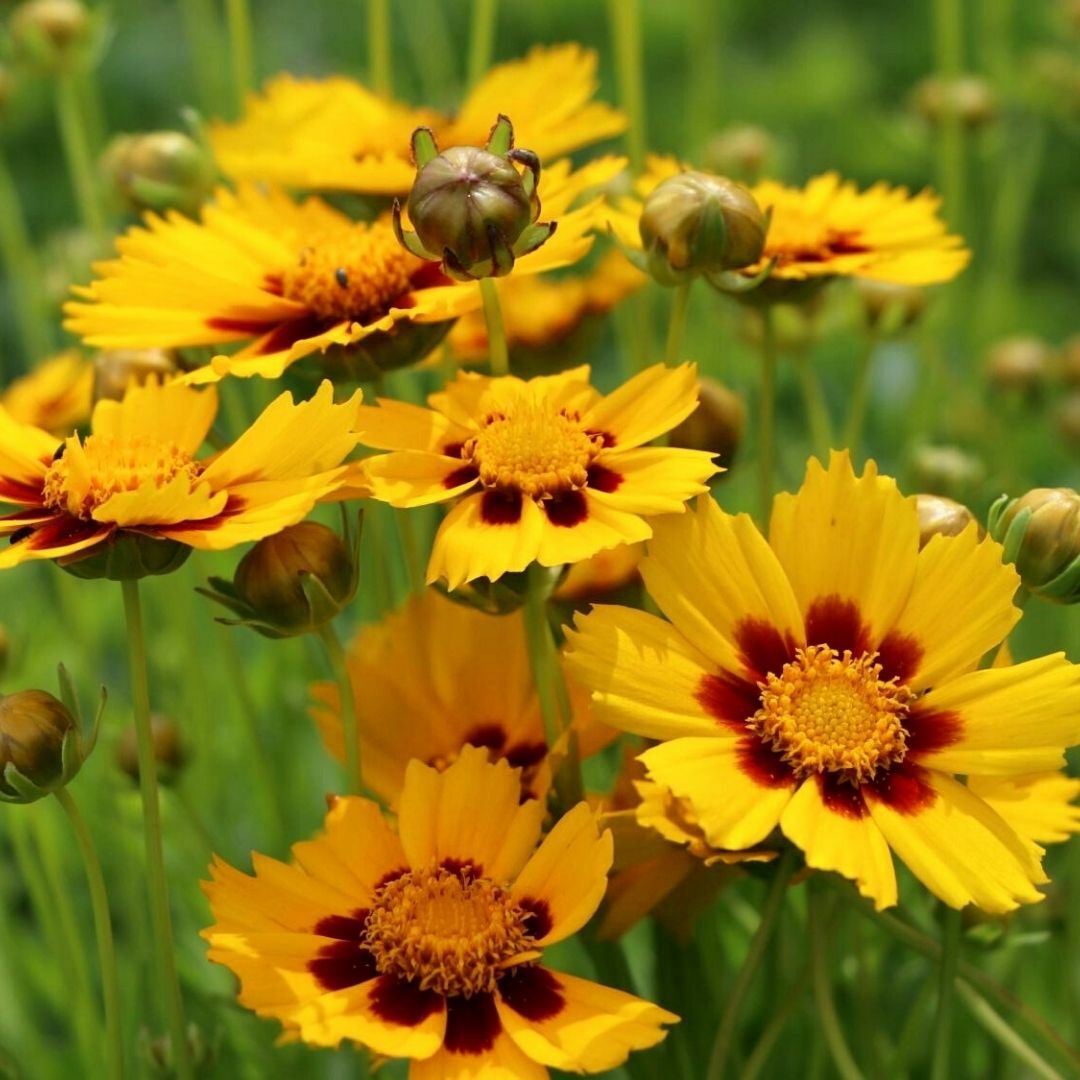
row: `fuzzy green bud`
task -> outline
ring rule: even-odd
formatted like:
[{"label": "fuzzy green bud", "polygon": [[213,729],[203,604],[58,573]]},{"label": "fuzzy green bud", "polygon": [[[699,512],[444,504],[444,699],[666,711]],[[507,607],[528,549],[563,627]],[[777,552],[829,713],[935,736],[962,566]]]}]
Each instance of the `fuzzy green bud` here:
[{"label": "fuzzy green bud", "polygon": [[988,526],[991,534],[1003,544],[1005,560],[1014,562],[1024,585],[1030,592],[1050,601],[1069,604],[1080,601],[1080,495],[1068,488],[1042,488],[1031,490],[1018,499],[1001,498],[991,509]]},{"label": "fuzzy green bud", "polygon": [[917,110],[929,123],[938,124],[955,116],[965,126],[975,128],[984,125],[994,119],[998,112],[998,101],[990,85],[984,79],[973,75],[964,74],[948,78],[933,76],[926,78],[916,88],[913,101]]},{"label": "fuzzy green bud", "polygon": [[662,285],[676,285],[699,275],[712,275],[749,266],[761,259],[767,228],[766,217],[748,190],[729,179],[689,170],[662,181],[646,198],[639,226],[649,272]]},{"label": "fuzzy green bud", "polygon": [[69,733],[77,730],[76,720],[62,702],[46,691],[27,690],[3,696],[0,700],[0,794],[13,799],[20,794],[7,775],[8,768],[16,770],[27,781],[46,792],[62,785],[64,781],[64,743]]},{"label": "fuzzy green bud", "polygon": [[210,193],[214,180],[214,167],[207,153],[189,135],[174,131],[155,131],[141,134],[116,136],[105,150],[101,162],[103,172],[113,186],[123,204],[132,211],[177,209],[188,214],[194,213]]},{"label": "fuzzy green bud", "polygon": [[1002,391],[1015,391],[1027,394],[1033,394],[1043,387],[1049,377],[1054,357],[1053,351],[1047,343],[1035,337],[1017,337],[1001,341],[991,348],[986,357],[986,374],[993,386]]},{"label": "fuzzy green bud", "polygon": [[733,174],[752,181],[760,175],[765,165],[776,153],[775,140],[765,129],[751,125],[740,125],[723,129],[715,134],[708,142],[705,151],[705,161],[709,168],[722,174]]},{"label": "fuzzy green bud", "polygon": [[12,40],[21,56],[36,67],[48,70],[64,66],[86,41],[91,28],[91,20],[86,6],[78,0],[25,0],[19,4],[10,17],[9,30]]}]

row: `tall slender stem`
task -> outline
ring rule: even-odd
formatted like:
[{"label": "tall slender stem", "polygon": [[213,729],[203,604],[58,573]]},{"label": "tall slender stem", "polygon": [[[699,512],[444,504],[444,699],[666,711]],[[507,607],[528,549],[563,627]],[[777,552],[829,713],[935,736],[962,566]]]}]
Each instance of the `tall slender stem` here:
[{"label": "tall slender stem", "polygon": [[547,605],[550,592],[550,579],[544,568],[536,562],[529,566],[524,615],[529,659],[549,749],[565,747],[565,755],[554,777],[555,793],[563,808],[568,809],[579,802],[583,796],[576,738],[570,728],[570,713],[569,698],[547,612]]},{"label": "tall slender stem", "polygon": [[864,428],[869,396],[870,379],[873,361],[877,346],[877,335],[871,330],[867,329],[862,350],[858,359],[850,401],[850,409],[845,429],[844,444],[849,450],[853,459],[857,457],[858,448]]},{"label": "tall slender stem", "polygon": [[230,48],[230,56],[233,82],[234,100],[237,115],[241,115],[247,94],[253,89],[255,82],[254,49],[253,45],[252,22],[249,0],[226,0],[226,15]]},{"label": "tall slender stem", "polygon": [[939,995],[933,1037],[930,1077],[934,1080],[946,1080],[951,1075],[949,1070],[952,1026],[955,998],[955,987],[961,940],[961,912],[950,908],[945,911],[943,943],[939,971]]},{"label": "tall slender stem", "polygon": [[977,991],[964,982],[958,982],[956,989],[958,995],[977,1022],[1006,1049],[1010,1052],[1034,1074],[1046,1080],[1064,1080],[1062,1074],[1055,1069],[1008,1024]]},{"label": "tall slender stem", "polygon": [[666,341],[664,359],[664,364],[669,367],[676,363],[681,349],[685,330],[691,281],[687,281],[675,287],[673,294]]},{"label": "tall slender stem", "polygon": [[639,0],[608,0],[608,14],[618,79],[620,103],[627,114],[629,122],[626,137],[626,145],[632,171],[639,174],[643,169],[646,147],[646,118]]},{"label": "tall slender stem", "polygon": [[827,454],[832,440],[832,425],[820,378],[809,356],[803,351],[794,358],[798,372],[802,394],[807,416],[812,450],[817,456]]},{"label": "tall slender stem", "polygon": [[151,921],[157,954],[160,985],[169,1033],[175,1071],[180,1080],[193,1080],[194,1076],[175,957],[175,944],[169,907],[169,897],[164,858],[156,764],[152,738],[145,638],[138,582],[124,579],[122,587],[128,638],[132,700],[136,733]]},{"label": "tall slender stem", "polygon": [[214,0],[180,0],[180,10],[195,77],[199,107],[204,114],[212,115],[220,113],[222,105],[221,65],[219,55],[220,30]]},{"label": "tall slender stem", "polygon": [[799,1005],[812,975],[810,965],[806,964],[778,1006],[770,1010],[771,1018],[745,1062],[740,1080],[756,1080],[767,1063],[773,1047]]},{"label": "tall slender stem", "polygon": [[369,77],[372,88],[379,96],[388,97],[392,94],[392,58],[390,28],[390,9],[389,0],[368,0],[368,43]]},{"label": "tall slender stem", "polygon": [[93,839],[85,820],[74,799],[66,788],[58,788],[54,794],[71,822],[83,860],[88,883],[96,934],[104,1003],[106,1043],[105,1052],[107,1075],[114,1080],[122,1080],[124,1073],[124,1046],[122,1033],[118,973],[107,889]]},{"label": "tall slender stem", "polygon": [[471,89],[479,82],[491,64],[497,18],[498,0],[473,0],[469,44],[467,74],[467,85]]},{"label": "tall slender stem", "polygon": [[479,282],[487,331],[491,370],[493,375],[500,376],[509,374],[509,362],[508,347],[500,301],[494,280],[490,278],[481,278]]},{"label": "tall slender stem", "polygon": [[817,1007],[819,1022],[837,1073],[845,1080],[862,1080],[863,1075],[854,1060],[838,1018],[832,995],[828,948],[828,933],[823,909],[826,899],[818,882],[812,881],[808,883],[808,907],[809,923],[808,928],[815,1002]]},{"label": "tall slender stem", "polygon": [[89,144],[79,96],[78,77],[75,72],[60,72],[56,79],[56,104],[58,124],[67,168],[83,225],[88,229],[100,247],[104,248],[108,238],[106,224],[92,151]]},{"label": "tall slender stem", "polygon": [[[958,109],[944,108],[941,115],[938,145],[940,183],[947,217],[953,229],[963,232],[963,211],[966,185],[964,131]],[[961,0],[932,0],[935,61],[939,78],[950,80],[959,75],[963,67],[963,33]]]},{"label": "tall slender stem", "polygon": [[772,307],[767,304],[762,310],[761,365],[761,378],[759,390],[759,419],[758,442],[759,472],[759,512],[762,523],[767,524],[773,491],[774,451],[775,389],[777,360],[775,330]]},{"label": "tall slender stem", "polygon": [[726,1068],[743,1002],[765,955],[766,949],[776,929],[796,857],[794,849],[788,848],[776,863],[774,874],[762,911],[760,922],[750,943],[749,949],[729,994],[728,999],[711,1051],[706,1076],[707,1080],[720,1080],[727,1075]]},{"label": "tall slender stem", "polygon": [[323,644],[338,688],[341,703],[340,707],[345,749],[347,781],[349,792],[357,795],[362,789],[360,754],[355,692],[349,669],[346,655],[332,623],[327,621],[317,632]]}]

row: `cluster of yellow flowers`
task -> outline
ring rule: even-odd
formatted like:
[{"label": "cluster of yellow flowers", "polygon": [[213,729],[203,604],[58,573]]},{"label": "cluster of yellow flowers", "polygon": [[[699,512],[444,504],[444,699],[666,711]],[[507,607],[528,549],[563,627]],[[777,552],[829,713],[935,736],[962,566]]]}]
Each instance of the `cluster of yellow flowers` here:
[{"label": "cluster of yellow flowers", "polygon": [[[409,1058],[411,1080],[605,1071],[660,1040],[678,1017],[658,1004],[545,967],[544,949],[578,932],[604,904],[600,934],[614,937],[704,876],[715,886],[750,861],[785,884],[798,866],[845,876],[879,909],[898,903],[894,855],[944,904],[998,913],[1042,899],[1042,846],[1080,828],[1062,750],[1080,740],[1080,671],[1060,654],[1012,664],[1004,643],[1019,619],[1017,571],[973,521],[960,529],[924,529],[918,502],[844,449],[809,463],[799,492],[775,496],[767,522],[724,511],[709,491],[721,469],[712,451],[681,448],[668,437],[698,406],[699,378],[673,333],[666,358],[601,393],[588,366],[559,362],[562,345],[582,321],[631,297],[654,276],[682,296],[696,278],[762,306],[844,276],[914,286],[950,281],[970,256],[939,218],[937,198],[877,184],[863,192],[831,172],[795,189],[767,179],[747,189],[660,157],[635,176],[613,155],[575,165],[565,156],[623,131],[623,114],[594,100],[596,56],[568,45],[540,49],[483,77],[453,118],[393,102],[348,79],[273,79],[235,123],[212,123],[209,138],[224,180],[195,213],[147,213],[66,307],[67,328],[102,351],[168,350],[169,361],[147,373],[133,362],[120,395],[96,394],[90,362],[66,354],[5,393],[0,415],[2,567],[50,559],[78,576],[120,579],[137,612],[136,579],[173,570],[190,552],[256,543],[231,582],[215,581],[211,596],[270,637],[323,629],[357,590],[355,550],[306,518],[320,503],[374,500],[403,510],[446,503],[420,590],[336,655],[338,679],[311,687],[312,711],[329,752],[347,764],[351,792],[332,799],[322,834],[294,845],[291,863],[255,855],[253,877],[216,858],[206,890],[213,912],[208,955],[240,977],[240,1002],[311,1045],[361,1044],[380,1057]],[[249,378],[301,378],[322,379],[308,401],[283,391],[228,445],[217,428],[218,398]],[[384,396],[363,404],[357,384],[417,364],[460,365],[425,405]],[[578,764],[620,736],[629,753],[615,794],[585,795]],[[367,221],[295,189],[399,198]],[[552,373],[526,378],[508,370],[505,358],[544,346]],[[587,603],[640,576],[649,599],[638,607]],[[584,268],[587,255],[614,237],[620,245]]]}]

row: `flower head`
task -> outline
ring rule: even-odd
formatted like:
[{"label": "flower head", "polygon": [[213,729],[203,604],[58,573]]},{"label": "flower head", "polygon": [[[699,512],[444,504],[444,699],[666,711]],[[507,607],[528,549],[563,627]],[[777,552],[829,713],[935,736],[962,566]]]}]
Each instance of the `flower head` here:
[{"label": "flower head", "polygon": [[0,406],[16,421],[44,429],[54,434],[65,435],[90,418],[94,381],[94,367],[91,361],[74,351],[66,351],[45,360],[29,372],[10,383],[0,396]]},{"label": "flower head", "polygon": [[244,117],[235,124],[219,122],[210,126],[210,141],[222,171],[233,179],[277,182],[292,187],[403,195],[409,191],[415,175],[408,136],[418,127],[429,127],[443,146],[482,146],[495,116],[501,112],[513,116],[521,143],[546,161],[619,133],[627,126],[624,115],[592,99],[598,86],[596,53],[575,44],[535,47],[527,57],[494,67],[474,88],[453,117],[385,100],[354,81],[339,77],[322,80],[296,79],[286,74],[269,81],[262,94],[249,96]]},{"label": "flower head", "polygon": [[332,384],[324,382],[312,400],[295,405],[289,392],[279,396],[231,446],[205,459],[197,456],[217,411],[216,391],[150,383],[130,388],[122,401],[102,400],[94,407],[89,436],[72,435],[59,445],[50,433],[16,421],[0,409],[0,499],[19,508],[0,519],[0,535],[10,535],[12,544],[0,553],[0,570],[31,559],[53,559],[84,576],[134,577],[171,570],[192,548],[218,550],[257,540],[301,520],[319,500],[334,497],[348,470],[340,464],[360,439],[354,431],[360,393],[341,405],[334,405]]},{"label": "flower head", "polygon": [[1012,601],[1019,580],[992,539],[980,539],[974,523],[957,537],[936,536],[920,550],[919,511],[872,464],[857,478],[846,454],[835,454],[827,470],[812,459],[799,494],[777,496],[767,542],[747,517],[726,515],[709,499],[700,500],[695,512],[660,522],[641,571],[650,594],[670,621],[616,607],[594,608],[571,637],[570,669],[592,692],[601,720],[664,741],[641,756],[651,778],[688,803],[711,846],[749,848],[777,828],[803,851],[809,867],[845,874],[880,908],[897,902],[893,852],[945,903],[999,912],[1042,898],[1035,886],[1045,881],[1036,850],[958,775],[1013,777],[1061,766],[1064,747],[1080,739],[1080,671],[1059,653],[1004,669],[978,669],[979,660],[1005,637],[1020,616]]},{"label": "flower head", "polygon": [[347,1038],[387,1057],[412,1059],[409,1077],[475,1074],[500,1066],[507,1075],[542,1079],[547,1066],[577,1072],[601,1072],[623,1063],[630,1051],[655,1045],[677,1016],[639,999],[542,966],[543,949],[580,930],[601,902],[612,857],[610,835],[600,833],[594,813],[583,803],[564,816],[537,849],[544,809],[536,800],[520,802],[520,776],[504,760],[491,764],[485,751],[468,746],[443,773],[414,760],[408,767],[395,832],[372,802],[359,798],[334,799],[323,835],[294,847],[291,866],[257,855],[252,878],[217,860],[206,888],[217,923],[206,932],[212,959],[229,967],[241,978],[241,1002],[261,1015],[278,1019],[292,1035],[312,1045],[335,1046]]},{"label": "flower head", "polygon": [[576,562],[614,545],[647,539],[652,533],[647,517],[683,511],[685,499],[705,490],[705,483],[717,470],[709,453],[644,446],[686,417],[696,406],[696,370],[689,364],[673,369],[651,367],[605,397],[590,386],[588,366],[526,381],[512,376],[493,378],[463,372],[443,392],[429,396],[430,410],[387,400],[361,410],[366,444],[392,452],[367,459],[363,471],[374,497],[402,508],[461,498],[439,528],[428,572],[430,581],[445,577],[451,589],[482,575],[494,580],[506,572],[524,570],[533,560],[547,567]]},{"label": "flower head", "polygon": [[[353,684],[364,782],[392,807],[398,804],[409,761],[415,758],[442,770],[458,759],[464,747],[481,747],[492,760],[504,759],[520,770],[524,797],[544,797],[551,782],[552,770],[538,699],[530,668],[522,613],[493,616],[455,602],[430,589],[378,623],[362,629],[350,647],[348,661]],[[312,685],[313,714],[332,753],[344,761],[344,737],[337,685],[329,682]],[[571,683],[572,723],[584,756],[600,748],[615,733],[590,721],[587,693]]]}]

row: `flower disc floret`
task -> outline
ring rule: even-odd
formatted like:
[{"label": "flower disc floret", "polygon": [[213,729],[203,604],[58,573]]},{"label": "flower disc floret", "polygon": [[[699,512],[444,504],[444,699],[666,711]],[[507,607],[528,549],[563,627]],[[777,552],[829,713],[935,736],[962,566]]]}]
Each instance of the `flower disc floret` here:
[{"label": "flower disc floret", "polygon": [[409,871],[379,887],[365,925],[365,947],[372,953],[379,973],[392,975],[449,997],[496,991],[498,974],[536,946],[527,928],[528,913],[512,901],[508,892],[490,879],[471,876],[470,871],[433,867]]},{"label": "flower disc floret", "polygon": [[878,770],[902,762],[907,750],[907,734],[903,724],[911,694],[894,678],[884,681],[874,653],[855,658],[848,649],[841,653],[827,646],[813,645],[797,651],[795,661],[785,664],[781,674],[770,673],[761,685],[761,706],[749,722],[751,727],[801,775],[830,772],[857,784],[872,779]]}]

